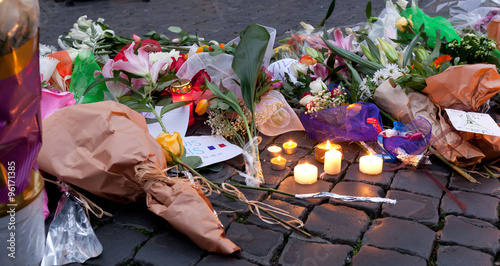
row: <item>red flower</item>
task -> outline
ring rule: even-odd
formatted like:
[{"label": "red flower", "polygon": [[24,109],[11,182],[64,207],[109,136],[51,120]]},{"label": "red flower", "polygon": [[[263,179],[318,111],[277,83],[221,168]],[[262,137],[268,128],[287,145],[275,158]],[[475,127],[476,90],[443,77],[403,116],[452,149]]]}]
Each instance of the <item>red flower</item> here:
[{"label": "red flower", "polygon": [[196,91],[203,91],[205,88],[205,78],[209,81],[207,82],[211,82],[211,79],[207,72],[203,69],[202,69],[194,75],[192,79],[191,78],[192,89]]},{"label": "red flower", "polygon": [[172,56],[173,61],[171,65],[170,66],[169,70],[175,72],[173,73],[177,73],[177,72],[184,63],[186,60],[184,54],[180,54],[179,58],[176,60]]},{"label": "red flower", "polygon": [[[152,40],[142,40],[134,43],[134,47],[136,48],[145,47],[145,51],[149,53],[154,52],[160,52],[162,51],[161,46],[158,41]],[[128,61],[124,54],[124,51],[129,48],[131,44],[128,44],[121,49],[113,59],[115,62],[119,60]]]},{"label": "red flower", "polygon": [[314,95],[310,92],[304,92],[301,97],[302,98],[303,98],[308,95],[312,95],[310,96]]},{"label": "red flower", "polygon": [[342,91],[338,88],[334,88],[336,89],[333,89],[330,91],[332,99],[333,98],[334,98],[338,96],[342,95]]}]

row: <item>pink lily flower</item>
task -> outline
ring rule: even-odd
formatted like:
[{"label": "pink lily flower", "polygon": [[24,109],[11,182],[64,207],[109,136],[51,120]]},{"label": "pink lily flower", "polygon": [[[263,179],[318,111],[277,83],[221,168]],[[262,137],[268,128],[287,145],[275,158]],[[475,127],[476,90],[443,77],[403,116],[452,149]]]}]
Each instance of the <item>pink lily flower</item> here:
[{"label": "pink lily flower", "polygon": [[164,61],[160,61],[156,62],[152,65],[149,60],[149,54],[145,51],[145,47],[139,47],[137,56],[134,52],[134,48],[135,44],[133,42],[129,48],[124,51],[124,54],[128,61],[119,60],[114,63],[113,68],[116,70],[122,70],[130,73],[136,75],[144,77],[149,77],[152,82],[156,82],[159,72],[162,68],[168,62]]},{"label": "pink lily flower", "polygon": [[[105,83],[110,93],[116,98],[118,98],[126,94],[130,91],[124,83],[118,82],[116,84],[112,81],[109,81]],[[113,71],[115,62],[112,60],[110,60],[103,66],[102,71],[95,71],[94,76],[97,76],[97,74],[102,74],[104,78],[113,78]],[[120,75],[121,78],[127,79],[126,75],[122,73]]]},{"label": "pink lily flower", "polygon": [[41,108],[41,112],[42,120],[49,116],[58,110],[64,107],[72,105],[76,103],[74,96],[71,92],[65,92],[57,93],[46,89],[42,89]]},{"label": "pink lily flower", "polygon": [[334,41],[331,41],[332,44],[338,47],[348,50],[352,52],[356,52],[356,48],[355,50],[353,46],[354,36],[355,38],[354,34],[351,34],[344,38],[344,36],[342,32],[338,27],[334,32]]}]

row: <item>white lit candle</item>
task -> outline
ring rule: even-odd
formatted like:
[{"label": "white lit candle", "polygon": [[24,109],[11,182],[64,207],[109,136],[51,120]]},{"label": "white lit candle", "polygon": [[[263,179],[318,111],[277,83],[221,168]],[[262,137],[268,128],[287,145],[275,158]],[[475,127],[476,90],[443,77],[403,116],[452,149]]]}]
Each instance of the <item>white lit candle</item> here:
[{"label": "white lit candle", "polygon": [[340,151],[336,150],[330,150],[325,153],[324,166],[324,171],[329,175],[336,175],[340,173],[341,169],[342,154]]},{"label": "white lit candle", "polygon": [[368,154],[370,155],[362,156],[359,160],[359,169],[362,173],[370,175],[376,175],[381,173],[383,168],[383,159],[380,157],[376,156],[372,154]]},{"label": "white lit candle", "polygon": [[275,145],[273,145],[267,148],[268,154],[271,158],[277,157],[281,155],[282,148]]},{"label": "white lit candle", "polygon": [[295,153],[297,149],[297,143],[291,140],[288,142],[283,143],[283,149],[285,153],[290,155]]},{"label": "white lit candle", "polygon": [[294,167],[294,181],[300,184],[312,184],[316,182],[318,177],[318,170],[316,166],[310,164],[304,163],[306,164],[301,164]]},{"label": "white lit candle", "polygon": [[323,163],[325,162],[325,153],[330,150],[334,149],[341,150],[341,146],[337,144],[333,143],[330,143],[329,140],[326,142],[321,143],[315,146],[315,158],[318,162]]},{"label": "white lit candle", "polygon": [[279,157],[273,158],[271,160],[271,168],[274,170],[284,170],[286,167],[287,160],[286,159],[281,157],[282,156],[277,156]]}]

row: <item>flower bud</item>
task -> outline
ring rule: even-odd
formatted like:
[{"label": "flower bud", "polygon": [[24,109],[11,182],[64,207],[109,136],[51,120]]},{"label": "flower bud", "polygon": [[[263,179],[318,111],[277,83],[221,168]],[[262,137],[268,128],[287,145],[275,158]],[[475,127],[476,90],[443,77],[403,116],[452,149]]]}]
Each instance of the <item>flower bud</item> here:
[{"label": "flower bud", "polygon": [[322,78],[317,78],[317,79],[309,84],[310,89],[313,94],[318,94],[326,88],[327,88],[326,84],[320,79]]},{"label": "flower bud", "polygon": [[317,60],[312,57],[308,54],[305,54],[307,55],[302,56],[299,61],[299,63],[301,63],[307,66],[315,65],[317,62]]},{"label": "flower bud", "polygon": [[370,61],[377,62],[377,63],[379,62],[371,53],[369,49],[370,48],[365,47],[364,45],[360,45],[362,50],[365,55]]},{"label": "flower bud", "polygon": [[383,49],[388,60],[394,63],[397,62],[398,62],[398,56],[397,52],[394,47],[380,37],[376,37],[379,42],[382,48]]},{"label": "flower bud", "polygon": [[158,143],[162,146],[163,150],[167,163],[173,162],[173,160],[172,156],[175,156],[179,158],[183,155],[185,151],[184,148],[182,139],[179,133],[175,131],[173,136],[168,133],[161,132],[156,139]]},{"label": "flower bud", "polygon": [[400,17],[396,20],[396,24],[397,28],[402,32],[405,32],[407,27],[413,27],[413,23],[411,19],[412,18],[408,19],[404,17]]},{"label": "flower bud", "polygon": [[415,48],[413,51],[415,55],[416,59],[418,62],[422,62],[426,60],[428,58],[429,54],[425,49],[421,48]]},{"label": "flower bud", "polygon": [[208,99],[203,99],[196,105],[195,112],[200,116],[206,113],[207,107],[208,109],[209,104],[207,100]]},{"label": "flower bud", "polygon": [[307,74],[308,66],[303,64],[299,62],[295,62],[290,65],[290,73],[295,77],[299,77],[299,72],[305,74]]}]

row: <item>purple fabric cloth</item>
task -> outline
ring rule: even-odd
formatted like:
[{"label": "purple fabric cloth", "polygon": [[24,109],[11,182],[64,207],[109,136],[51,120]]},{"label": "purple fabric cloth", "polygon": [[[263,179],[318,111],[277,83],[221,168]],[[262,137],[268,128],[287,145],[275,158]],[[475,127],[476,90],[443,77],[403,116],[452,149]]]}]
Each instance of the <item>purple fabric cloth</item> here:
[{"label": "purple fabric cloth", "polygon": [[[39,68],[39,56],[36,52],[32,59],[26,67],[16,75],[0,80],[0,162],[9,177],[9,164],[13,170],[12,164],[15,164],[15,195],[22,193],[29,184],[32,169],[37,169],[36,160],[37,155],[41,146],[41,129],[40,110],[41,88]],[[0,187],[0,203],[8,202],[8,186]],[[10,185],[13,185],[11,180]]]},{"label": "purple fabric cloth", "polygon": [[364,104],[354,104],[331,108],[308,114],[301,113],[300,119],[309,137],[315,140],[322,141],[330,140],[335,142],[352,141],[376,141],[378,134],[377,130],[374,125],[367,123],[367,118],[376,118],[382,128],[380,113],[377,106],[370,103]]}]

